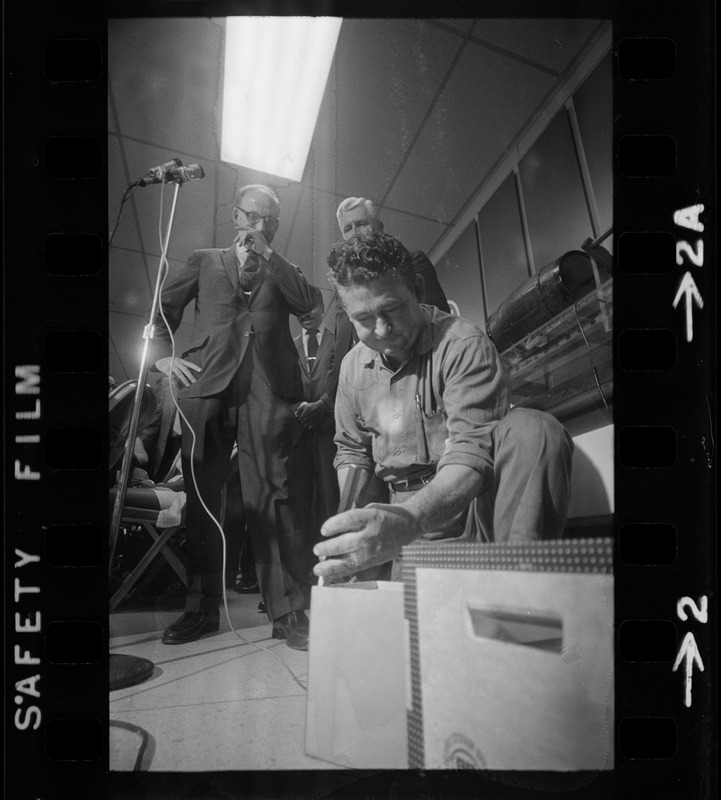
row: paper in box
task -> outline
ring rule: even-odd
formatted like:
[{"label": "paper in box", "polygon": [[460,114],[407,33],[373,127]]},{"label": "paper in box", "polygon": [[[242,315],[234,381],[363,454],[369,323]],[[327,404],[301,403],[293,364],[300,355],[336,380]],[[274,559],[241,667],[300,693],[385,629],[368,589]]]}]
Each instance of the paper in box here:
[{"label": "paper in box", "polygon": [[350,583],[312,588],[310,622],[309,665],[306,728],[306,754],[347,768],[378,769],[405,769],[408,764],[406,695],[406,640],[403,607],[403,583],[379,582]]}]

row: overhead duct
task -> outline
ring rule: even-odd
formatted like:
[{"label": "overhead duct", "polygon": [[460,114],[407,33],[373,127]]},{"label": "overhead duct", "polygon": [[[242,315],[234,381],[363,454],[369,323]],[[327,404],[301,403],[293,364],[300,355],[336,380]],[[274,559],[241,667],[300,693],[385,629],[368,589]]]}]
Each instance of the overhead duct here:
[{"label": "overhead duct", "polygon": [[[591,258],[586,252],[575,250],[566,253],[531,277],[514,291],[487,320],[487,333],[500,353],[517,343],[544,323],[551,319],[595,288],[595,278]],[[611,255],[604,248],[594,247],[594,263],[610,274]]]}]

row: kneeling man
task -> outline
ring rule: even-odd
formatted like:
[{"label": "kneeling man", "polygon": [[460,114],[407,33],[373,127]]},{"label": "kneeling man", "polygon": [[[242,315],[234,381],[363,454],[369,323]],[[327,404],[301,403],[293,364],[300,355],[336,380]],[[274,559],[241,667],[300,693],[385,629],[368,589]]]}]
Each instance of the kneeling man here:
[{"label": "kneeling man", "polygon": [[360,339],[343,361],[335,407],[337,455],[335,461],[341,491],[356,470],[373,473],[390,488],[390,503],[374,503],[339,514],[326,521],[320,532],[329,539],[316,545],[313,551],[320,559],[313,572],[326,579],[340,578],[398,557],[402,547],[418,539],[466,539],[499,542],[559,538],[563,531],[569,502],[572,441],[564,427],[552,416],[533,409],[510,408],[508,380],[496,349],[479,327],[465,320],[419,303],[415,271],[409,254],[397,239],[384,233],[373,233],[334,245],[328,258],[330,280]]}]

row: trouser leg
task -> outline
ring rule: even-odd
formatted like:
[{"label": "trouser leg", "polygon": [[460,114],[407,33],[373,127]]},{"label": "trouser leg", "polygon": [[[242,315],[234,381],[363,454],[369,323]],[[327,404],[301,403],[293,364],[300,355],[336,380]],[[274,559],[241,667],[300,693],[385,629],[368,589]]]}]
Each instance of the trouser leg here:
[{"label": "trouser leg", "polygon": [[321,541],[320,528],[327,519],[337,513],[340,496],[337,475],[332,463],[336,453],[336,448],[333,438],[333,433],[314,431],[311,437],[313,470],[315,481],[315,496],[313,529],[311,545]]},{"label": "trouser leg", "polygon": [[563,533],[570,500],[570,483],[573,442],[563,425],[550,415],[534,409],[515,408],[499,422],[494,435],[494,483],[490,490],[475,500],[473,510],[476,524],[482,541],[508,542],[560,538]]},{"label": "trouser leg", "polygon": [[[188,422],[181,418],[182,432],[182,464],[187,501],[186,510],[186,547],[188,560],[189,586],[186,598],[185,611],[212,612],[218,608],[222,597],[223,585],[222,561],[223,543],[219,529],[204,507],[203,502],[216,520],[220,521],[222,489],[227,477],[235,431],[224,403],[219,397],[179,399],[179,404]],[[189,423],[195,433],[195,443],[188,427]]]},{"label": "trouser leg", "polygon": [[310,549],[308,543],[307,525],[303,525],[303,515],[298,513],[300,498],[296,497],[291,475],[294,416],[290,405],[273,394],[259,364],[255,365],[248,401],[239,408],[238,421],[239,462],[246,517],[261,594],[265,603],[269,619],[273,620],[292,611],[309,608],[309,585],[302,583],[307,572]]}]

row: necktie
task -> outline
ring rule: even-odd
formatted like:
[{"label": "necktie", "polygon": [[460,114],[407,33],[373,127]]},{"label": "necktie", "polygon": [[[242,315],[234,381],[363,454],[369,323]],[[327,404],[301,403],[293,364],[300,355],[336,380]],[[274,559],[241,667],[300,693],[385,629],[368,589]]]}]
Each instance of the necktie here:
[{"label": "necktie", "polygon": [[250,251],[247,256],[242,266],[239,267],[239,277],[242,290],[247,293],[252,291],[254,281],[260,267],[259,258],[254,252]]},{"label": "necktie", "polygon": [[308,330],[307,349],[307,363],[308,371],[310,372],[316,359],[318,348],[318,340],[317,338],[318,332],[317,328]]}]

